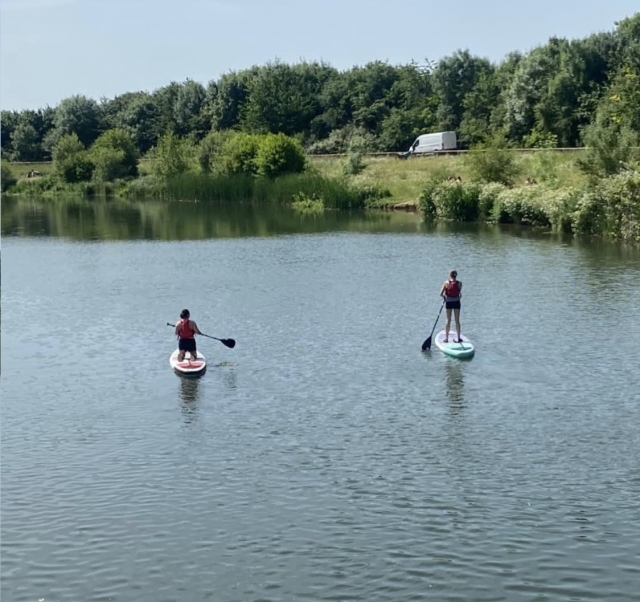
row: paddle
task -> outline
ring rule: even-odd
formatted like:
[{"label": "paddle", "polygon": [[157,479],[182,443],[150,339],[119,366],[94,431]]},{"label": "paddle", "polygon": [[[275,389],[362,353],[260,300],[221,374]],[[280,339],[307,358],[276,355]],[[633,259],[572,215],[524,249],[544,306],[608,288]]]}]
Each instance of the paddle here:
[{"label": "paddle", "polygon": [[[234,348],[237,342],[233,339],[223,339],[215,337],[202,333],[201,337],[202,336],[216,340],[220,341],[221,342],[226,346],[230,348]],[[169,326],[175,328],[175,325],[168,322],[167,321],[167,326]]]},{"label": "paddle", "polygon": [[422,351],[425,351],[431,348],[431,344],[432,336],[436,326],[446,302],[446,298],[443,302],[439,312],[437,318],[430,335],[424,342],[422,346]]}]

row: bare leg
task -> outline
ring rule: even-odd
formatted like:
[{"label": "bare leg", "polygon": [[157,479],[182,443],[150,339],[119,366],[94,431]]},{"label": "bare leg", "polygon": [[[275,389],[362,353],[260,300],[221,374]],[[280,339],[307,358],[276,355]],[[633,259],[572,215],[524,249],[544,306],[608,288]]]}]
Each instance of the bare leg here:
[{"label": "bare leg", "polygon": [[185,352],[184,350],[180,350],[178,356],[178,361],[181,362],[183,361],[185,356]]},{"label": "bare leg", "polygon": [[194,361],[197,360],[197,350],[195,351],[190,352],[192,360]]},{"label": "bare leg", "polygon": [[447,308],[446,311],[446,315],[445,336],[445,342],[448,342],[450,328],[451,322],[451,309]]},{"label": "bare leg", "polygon": [[457,339],[457,341],[461,341],[461,336],[460,315],[460,309],[454,309],[454,313],[456,325]]}]

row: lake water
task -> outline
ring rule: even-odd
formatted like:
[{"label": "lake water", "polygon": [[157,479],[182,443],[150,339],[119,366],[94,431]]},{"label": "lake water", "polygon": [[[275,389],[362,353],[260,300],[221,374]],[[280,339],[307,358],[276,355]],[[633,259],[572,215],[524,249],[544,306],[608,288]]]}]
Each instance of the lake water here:
[{"label": "lake water", "polygon": [[[428,228],[411,213],[300,215],[266,208],[220,207],[189,203],[18,202],[2,199],[2,524],[2,602],[113,601],[193,602],[296,601],[640,601],[640,358],[640,252],[614,244],[571,240],[530,231],[477,226]],[[478,350],[471,362],[448,358],[436,350],[420,352],[440,308],[438,289],[452,267],[464,284],[462,327]],[[238,340],[233,351],[210,339],[197,339],[211,366],[204,378],[189,382],[172,373],[167,362],[176,342],[168,326],[186,306],[204,333]]]}]

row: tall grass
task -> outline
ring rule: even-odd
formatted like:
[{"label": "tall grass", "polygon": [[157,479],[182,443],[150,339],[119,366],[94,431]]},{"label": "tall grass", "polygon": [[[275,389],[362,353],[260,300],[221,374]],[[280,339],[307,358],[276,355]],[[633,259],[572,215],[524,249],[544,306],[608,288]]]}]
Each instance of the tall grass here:
[{"label": "tall grass", "polygon": [[271,203],[290,205],[301,195],[321,200],[325,208],[334,209],[360,209],[365,207],[368,199],[376,194],[375,190],[358,188],[341,179],[328,177],[312,173],[292,174],[273,179],[259,178],[244,174],[228,175],[213,175],[188,173],[174,177],[166,181],[165,198],[176,200],[181,199],[208,201]]}]

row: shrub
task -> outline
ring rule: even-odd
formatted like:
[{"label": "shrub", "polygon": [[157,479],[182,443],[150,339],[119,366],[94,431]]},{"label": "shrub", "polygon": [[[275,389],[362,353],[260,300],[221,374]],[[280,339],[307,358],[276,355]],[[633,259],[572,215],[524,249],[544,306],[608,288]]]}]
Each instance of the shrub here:
[{"label": "shrub", "polygon": [[17,179],[8,165],[7,166],[3,160],[1,163],[0,183],[0,187],[2,192],[6,192],[9,188],[17,183]]},{"label": "shrub", "polygon": [[425,216],[429,219],[441,219],[457,221],[475,221],[479,216],[479,204],[480,186],[473,184],[464,184],[456,182],[441,181],[437,179],[431,179],[420,198],[420,205]]},{"label": "shrub", "polygon": [[223,171],[228,174],[250,174],[255,175],[257,172],[256,159],[260,144],[260,137],[254,134],[240,133],[236,133],[228,138],[224,144],[222,151],[222,155]]},{"label": "shrub", "polygon": [[493,216],[494,207],[498,204],[499,195],[506,189],[505,185],[497,182],[491,182],[481,186],[478,199],[478,212],[479,218],[486,220],[490,220]]},{"label": "shrub", "polygon": [[493,207],[493,220],[503,223],[511,223],[535,225],[550,225],[550,220],[543,210],[539,201],[540,191],[538,187],[524,187],[506,188],[499,193]]},{"label": "shrub", "polygon": [[195,166],[195,148],[191,141],[185,138],[180,138],[171,132],[169,132],[162,137],[153,153],[152,173],[158,177],[166,179],[194,170]]},{"label": "shrub", "polygon": [[613,123],[609,123],[603,118],[598,118],[598,120],[585,128],[583,137],[587,149],[581,158],[576,163],[580,170],[591,178],[593,182],[605,177],[614,175],[626,169],[630,163],[638,159],[637,147],[640,143],[639,135],[628,127]]},{"label": "shrub", "polygon": [[222,154],[225,143],[232,134],[227,131],[212,131],[202,140],[198,147],[198,161],[201,172],[206,173],[213,173],[222,171]]},{"label": "shrub", "polygon": [[73,133],[61,137],[52,150],[52,155],[54,166],[54,172],[61,181],[68,183],[74,183],[91,180],[93,172],[94,166],[84,146],[80,141],[77,135]]},{"label": "shrub", "polygon": [[602,180],[595,189],[589,192],[580,199],[573,214],[573,229],[576,233],[597,234],[608,237],[640,242],[640,172],[636,171],[617,175]]},{"label": "shrub", "polygon": [[343,173],[346,175],[357,175],[364,170],[364,166],[362,153],[358,151],[350,151],[347,156],[346,160],[343,167]]},{"label": "shrub", "polygon": [[106,132],[99,137],[89,151],[89,156],[95,167],[93,175],[96,180],[105,182],[138,176],[138,166],[139,152],[133,140],[126,130],[116,128]]},{"label": "shrub", "polygon": [[465,157],[465,161],[473,178],[478,181],[491,182],[496,182],[511,186],[520,172],[520,168],[516,161],[515,155],[505,148],[501,140],[498,138],[492,140],[486,144],[477,147],[473,150]]},{"label": "shrub", "polygon": [[254,161],[256,172],[258,175],[270,178],[275,178],[287,174],[296,173],[300,173],[305,170],[306,160],[304,150],[299,141],[281,133],[279,134],[267,134],[261,138]]}]

